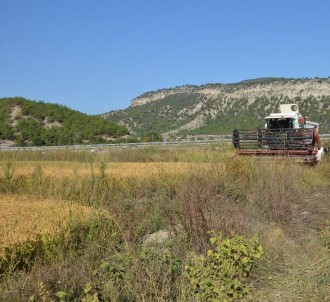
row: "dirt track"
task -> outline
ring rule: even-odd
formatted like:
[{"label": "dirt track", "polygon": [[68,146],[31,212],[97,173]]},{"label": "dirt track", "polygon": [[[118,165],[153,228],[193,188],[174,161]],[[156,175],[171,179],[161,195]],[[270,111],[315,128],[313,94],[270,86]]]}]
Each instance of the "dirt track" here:
[{"label": "dirt track", "polygon": [[320,229],[324,228],[326,220],[330,219],[329,195],[330,191],[330,184],[329,184],[304,196],[303,200],[298,200],[292,207],[292,212],[288,220],[280,225],[272,234],[273,242],[267,247],[272,249],[264,260],[271,269],[262,272],[264,280],[258,280],[255,285],[258,289],[258,295],[254,297],[254,301],[268,301],[277,302],[300,301],[321,302],[330,301],[330,250],[323,245],[320,235]]}]

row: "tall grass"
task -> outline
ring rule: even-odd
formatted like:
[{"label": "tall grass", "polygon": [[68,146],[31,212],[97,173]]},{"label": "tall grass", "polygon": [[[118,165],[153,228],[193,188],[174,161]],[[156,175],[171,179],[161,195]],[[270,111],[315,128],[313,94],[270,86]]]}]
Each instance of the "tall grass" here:
[{"label": "tall grass", "polygon": [[[209,230],[220,230],[227,236],[243,235],[247,236],[258,235],[263,239],[271,224],[282,225],[289,220],[294,209],[293,205],[303,197],[304,193],[329,180],[329,160],[314,168],[287,162],[277,162],[238,158],[222,154],[214,147],[210,149],[180,150],[151,148],[146,150],[114,151],[99,154],[83,152],[61,151],[57,152],[1,154],[3,174],[0,178],[0,193],[15,196],[27,195],[32,199],[72,202],[109,213],[106,219],[83,230],[83,235],[76,238],[85,242],[77,250],[71,246],[62,250],[59,256],[45,261],[35,258],[25,272],[17,271],[2,274],[0,284],[0,297],[4,300],[11,296],[11,301],[25,301],[30,296],[38,297],[39,285],[42,281],[53,300],[57,291],[66,291],[67,301],[83,299],[85,286],[90,281],[92,285],[90,292],[109,301],[185,301],[182,274],[188,252],[205,253],[209,248]],[[117,169],[129,169],[125,162],[157,162],[152,165],[145,165],[138,173],[111,173],[111,163],[118,162]],[[160,230],[167,231],[167,237],[162,241],[147,245],[144,238]],[[57,173],[49,173],[42,161],[60,160]],[[170,170],[158,162],[177,162]],[[33,168],[22,173],[18,170],[25,168],[31,160]],[[73,172],[64,174],[64,166]]]}]

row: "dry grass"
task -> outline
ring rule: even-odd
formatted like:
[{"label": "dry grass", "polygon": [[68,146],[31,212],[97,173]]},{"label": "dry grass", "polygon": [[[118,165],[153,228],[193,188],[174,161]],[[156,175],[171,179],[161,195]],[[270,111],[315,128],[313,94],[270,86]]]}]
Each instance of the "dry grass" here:
[{"label": "dry grass", "polygon": [[[118,163],[106,163],[104,172],[108,175],[119,177],[147,177],[165,172],[169,174],[181,174],[193,169],[208,169],[211,164],[204,163],[160,162],[139,163],[139,162],[122,162]],[[102,163],[96,163],[92,164],[86,163],[58,161],[26,162],[19,161],[17,162],[11,163],[11,168],[13,173],[13,177],[24,176],[29,175],[35,172],[37,168],[41,168],[42,176],[47,176],[74,177],[78,175],[81,176],[87,175],[92,173],[99,174]],[[7,169],[8,163],[0,162],[0,170],[4,171]]]},{"label": "dry grass", "polygon": [[[273,162],[226,156],[216,161],[215,151],[189,153],[189,161],[169,161],[171,153],[151,153],[149,162],[130,162],[128,158],[146,159],[141,151],[132,155],[126,154],[125,161],[123,155],[115,162],[110,160],[103,154],[97,154],[93,160],[71,160],[66,157],[61,160],[40,159],[34,160],[0,160],[0,223],[7,245],[27,241],[40,235],[49,236],[64,229],[73,220],[79,223],[88,220],[92,208],[76,205],[73,201],[99,209],[106,209],[113,218],[106,228],[104,223],[98,228],[94,226],[82,235],[91,234],[91,239],[79,249],[70,245],[64,246],[60,257],[50,257],[48,262],[30,262],[29,270],[20,278],[18,270],[13,270],[0,285],[0,291],[7,291],[4,300],[16,290],[16,298],[10,301],[26,301],[29,294],[37,297],[38,290],[35,281],[44,282],[52,293],[63,289],[71,295],[69,300],[79,299],[86,282],[91,282],[106,301],[141,301],[143,296],[148,301],[185,301],[180,295],[180,278],[187,254],[192,250],[206,252],[209,229],[221,230],[226,234],[258,235],[264,247],[265,255],[258,270],[251,278],[255,286],[254,301],[305,301],[326,301],[329,264],[327,256],[328,251],[322,248],[317,229],[329,216],[328,204],[330,159],[314,167],[284,162]],[[158,244],[152,251],[143,249],[143,237],[161,230],[174,230],[168,243],[169,247]],[[113,296],[116,291],[122,296],[121,300]],[[317,187],[324,187],[317,196]],[[159,280],[167,280],[162,287]],[[146,285],[146,278],[153,287]],[[24,292],[18,290],[25,285]],[[44,255],[37,254],[39,260]]]},{"label": "dry grass", "polygon": [[253,297],[253,301],[270,301],[279,302],[294,301],[301,302],[330,301],[330,252],[322,240],[320,232],[325,226],[325,222],[330,218],[329,197],[330,187],[329,178],[322,179],[330,170],[330,162],[328,158],[323,163],[312,170],[306,170],[306,173],[312,173],[316,182],[313,187],[290,203],[292,209],[285,222],[269,225],[262,234],[265,256],[261,262],[255,283],[257,290],[255,290]]},{"label": "dry grass", "polygon": [[27,196],[8,195],[0,194],[0,256],[1,256],[5,248],[28,241],[32,241],[36,240],[41,236],[51,236],[64,231],[73,220],[76,223],[84,223],[88,221],[95,215],[95,211],[90,208],[76,204],[72,204],[50,200],[31,200],[31,197]]}]

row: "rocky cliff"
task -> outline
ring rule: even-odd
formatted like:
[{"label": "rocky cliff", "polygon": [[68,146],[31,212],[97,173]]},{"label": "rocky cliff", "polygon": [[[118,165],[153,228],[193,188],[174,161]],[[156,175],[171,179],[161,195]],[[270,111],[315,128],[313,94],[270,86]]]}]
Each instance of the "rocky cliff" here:
[{"label": "rocky cliff", "polygon": [[263,117],[272,112],[276,112],[280,103],[297,103],[301,111],[316,121],[320,122],[322,132],[330,132],[330,78],[298,79],[276,78],[262,78],[253,80],[248,80],[232,84],[207,84],[199,86],[189,85],[159,90],[145,93],[133,99],[130,107],[125,110],[116,111],[105,114],[105,116],[123,124],[139,135],[147,131],[153,131],[164,134],[217,134],[230,133],[233,128],[250,127],[255,127],[263,123]]},{"label": "rocky cliff", "polygon": [[263,79],[249,80],[234,84],[212,84],[197,86],[184,86],[173,88],[160,90],[146,93],[132,100],[131,106],[133,107],[164,99],[171,95],[179,93],[199,93],[209,98],[219,97],[224,98],[246,98],[253,102],[257,98],[265,97],[269,98],[274,97],[280,97],[285,96],[289,98],[295,98],[297,97],[306,98],[312,95],[317,98],[330,95],[330,78],[326,79]]}]

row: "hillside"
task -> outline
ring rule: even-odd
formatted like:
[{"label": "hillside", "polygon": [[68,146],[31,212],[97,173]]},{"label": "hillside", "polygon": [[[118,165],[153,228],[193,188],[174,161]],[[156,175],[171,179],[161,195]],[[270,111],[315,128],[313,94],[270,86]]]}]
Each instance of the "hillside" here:
[{"label": "hillside", "polygon": [[131,106],[124,110],[114,111],[104,114],[103,116],[126,126],[138,135],[151,131],[167,135],[174,134],[230,134],[234,128],[255,128],[264,124],[264,116],[277,111],[280,103],[297,103],[301,112],[307,115],[309,119],[320,123],[320,131],[324,133],[330,132],[330,78],[300,79],[274,78],[261,78],[253,80],[248,80],[233,84],[209,84],[198,86],[189,85],[148,92],[132,100]]},{"label": "hillside", "polygon": [[84,143],[96,143],[119,139],[123,136],[128,134],[127,128],[105,120],[99,117],[87,115],[60,105],[32,101],[22,98],[17,97],[15,98],[0,98],[0,141],[8,143],[14,143],[19,146],[30,145],[60,145]]}]

